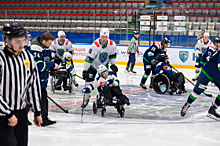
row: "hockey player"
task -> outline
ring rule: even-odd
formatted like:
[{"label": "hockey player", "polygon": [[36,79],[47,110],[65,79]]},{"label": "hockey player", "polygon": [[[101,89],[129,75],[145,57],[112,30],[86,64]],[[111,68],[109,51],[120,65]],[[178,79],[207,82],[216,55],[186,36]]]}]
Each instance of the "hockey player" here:
[{"label": "hockey player", "polygon": [[89,84],[87,87],[83,88],[82,92],[85,93],[89,93],[93,90],[97,88],[98,88],[99,92],[102,92],[104,97],[106,100],[106,104],[109,105],[113,105],[113,104],[112,100],[115,95],[116,97],[116,98],[120,100],[119,105],[116,106],[118,107],[125,104],[130,105],[129,99],[123,94],[122,95],[122,91],[119,86],[119,81],[116,77],[115,75],[109,73],[106,66],[104,65],[99,65],[97,68],[97,70],[99,77],[96,78],[94,83],[93,84]]},{"label": "hockey player", "polygon": [[160,57],[162,62],[159,62],[156,67],[155,70],[156,75],[158,73],[160,73],[161,69],[165,75],[169,77],[168,78],[172,81],[174,81],[175,86],[181,91],[184,93],[186,92],[184,84],[185,84],[185,81],[184,76],[182,72],[176,73],[176,72],[172,70],[172,66],[169,64],[168,60],[168,56],[165,54],[161,54],[161,56]]},{"label": "hockey player", "polygon": [[51,51],[49,48],[54,38],[49,32],[45,32],[41,37],[39,36],[31,41],[31,50],[33,54],[34,58],[37,63],[38,70],[40,75],[41,93],[42,94],[41,103],[41,111],[43,122],[42,126],[46,126],[49,125],[57,123],[54,121],[49,120],[48,115],[48,107],[47,90],[46,90],[48,82],[49,74],[49,70],[53,69],[57,70],[59,69],[59,65],[56,63],[54,63],[51,53]]},{"label": "hockey player", "polygon": [[[133,70],[135,63],[135,56],[136,52],[137,52],[139,56],[139,51],[138,40],[140,33],[139,35],[139,31],[134,31],[134,36],[131,40],[130,45],[129,44],[127,52],[129,57],[129,58],[126,69],[126,72],[137,73],[134,71]],[[131,63],[131,67],[130,67],[130,63]],[[129,71],[129,66],[130,68],[130,69]]]},{"label": "hockey player", "polygon": [[[114,71],[117,72],[118,70],[117,66],[115,65],[116,59],[116,46],[115,42],[109,39],[109,32],[108,28],[102,28],[100,32],[100,38],[94,41],[89,50],[88,55],[85,60],[83,73],[83,77],[86,81],[87,86],[88,85],[92,83],[90,82],[93,82],[97,72],[97,67],[102,64],[108,66],[108,61],[110,60],[111,64],[110,68]],[[88,104],[90,96],[89,94],[86,94],[86,99],[84,103],[83,102],[82,107],[86,107],[87,103]]]},{"label": "hockey player", "polygon": [[200,63],[202,57],[206,50],[209,46],[213,46],[214,48],[214,46],[211,40],[209,40],[209,33],[204,33],[203,38],[203,39],[198,40],[198,41],[195,47],[196,60],[195,63],[195,78],[191,79],[194,81],[196,81],[199,75],[200,71],[201,64]]},{"label": "hockey player", "polygon": [[30,47],[31,45],[31,40],[30,42],[31,38],[31,34],[27,31],[27,42],[24,47],[24,49],[29,51],[31,54],[30,50],[31,51]]},{"label": "hockey player", "polygon": [[[155,75],[155,68],[158,62],[158,58],[161,53],[165,53],[166,55],[166,48],[170,45],[170,41],[169,39],[165,37],[165,39],[164,37],[161,43],[157,43],[153,44],[150,48],[146,50],[143,56],[144,69],[145,73],[142,77],[140,85],[141,88],[145,90],[147,89],[145,85],[145,83],[147,80],[147,79],[151,72],[152,70],[151,83],[152,81],[152,80]],[[152,88],[152,84],[150,84],[150,88]]]},{"label": "hockey player", "polygon": [[[202,68],[196,84],[193,90],[190,94],[187,100],[187,101],[182,108],[181,112],[181,116],[185,116],[186,113],[191,104],[196,100],[201,93],[203,93],[206,88],[206,87],[210,81],[213,81],[214,83],[218,88],[220,91],[220,51],[217,51]],[[218,94],[215,100],[212,104],[208,112],[208,116],[214,118],[218,118],[220,121],[220,116],[217,112],[216,114],[216,110],[220,104],[220,94]],[[218,49],[220,48],[220,44],[218,41]]]},{"label": "hockey player", "polygon": [[57,35],[58,35],[58,38],[53,41],[51,47],[51,49],[53,53],[54,54],[52,54],[54,58],[55,56],[55,63],[60,64],[61,60],[62,62],[63,54],[66,52],[68,52],[73,55],[74,53],[72,46],[72,43],[67,39],[66,38],[65,32],[63,31],[59,31]]},{"label": "hockey player", "polygon": [[[79,86],[77,82],[75,80],[75,73],[76,75],[75,71],[74,66],[72,59],[72,55],[68,52],[65,52],[63,56],[63,59],[60,65],[61,65],[60,69],[62,67],[68,71],[72,77],[72,80],[75,86],[77,87]],[[72,87],[68,86],[67,85],[67,77],[63,76],[62,77],[61,76],[55,86],[56,90],[61,90],[61,84],[63,81],[63,85],[64,91],[68,90]]]},{"label": "hockey player", "polygon": [[217,36],[214,40],[214,42],[215,46],[209,46],[206,51],[203,55],[200,62],[201,66],[203,66],[208,60],[209,62],[209,60],[216,51],[218,51],[218,44],[220,41],[220,40]]}]

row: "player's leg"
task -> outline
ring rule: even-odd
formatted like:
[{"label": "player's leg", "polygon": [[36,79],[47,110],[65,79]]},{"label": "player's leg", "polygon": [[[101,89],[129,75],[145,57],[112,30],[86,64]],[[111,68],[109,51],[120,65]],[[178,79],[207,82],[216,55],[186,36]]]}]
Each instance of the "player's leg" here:
[{"label": "player's leg", "polygon": [[195,67],[195,78],[191,79],[194,81],[196,81],[198,78],[200,71],[201,64],[200,63],[201,58],[202,54],[198,54],[198,56],[196,56]]},{"label": "player's leg", "polygon": [[151,68],[152,72],[150,84],[150,88],[152,89],[153,87],[152,82],[156,74],[155,71],[155,67],[152,66],[152,70]]},{"label": "player's leg", "polygon": [[106,85],[103,89],[103,91],[102,91],[105,99],[106,101],[106,105],[112,105],[113,104],[112,101],[113,96],[111,91],[111,87],[107,86]]},{"label": "player's leg", "polygon": [[135,61],[135,54],[131,54],[130,57],[131,55],[131,66],[130,71],[133,73],[137,73],[134,71],[133,70],[135,63],[136,59]]},{"label": "player's leg", "polygon": [[[93,68],[90,67],[88,70],[89,73],[89,77],[86,81],[86,87],[91,84],[92,84],[95,78],[97,71]],[[81,106],[81,107],[85,107],[84,108],[88,105],[90,97],[91,97],[91,92],[87,92],[89,93],[85,93],[85,99]]]},{"label": "player's leg", "polygon": [[131,61],[131,55],[129,55],[129,58],[127,64],[125,72],[126,70],[126,72],[130,72],[129,69]]},{"label": "player's leg", "polygon": [[64,77],[62,75],[58,80],[55,86],[56,91],[57,90],[61,90],[61,85],[64,79]]},{"label": "player's leg", "polygon": [[191,104],[196,100],[201,93],[203,93],[206,88],[206,87],[210,81],[210,79],[206,77],[206,76],[202,71],[201,73],[193,90],[188,97],[187,101],[182,108],[181,112],[181,116],[185,116],[186,113]]},{"label": "player's leg", "polygon": [[150,75],[151,69],[151,64],[147,63],[144,59],[143,63],[144,61],[144,69],[145,73],[142,77],[140,85],[141,88],[145,90],[147,89],[145,85],[146,82],[149,75]]},{"label": "player's leg", "polygon": [[[220,94],[218,94],[215,100],[212,104],[208,112],[208,116],[211,117],[217,118],[220,119],[220,114],[217,113],[216,110],[220,105]],[[214,83],[218,88],[220,92],[220,80],[216,81],[214,81]]]},{"label": "player's leg", "polygon": [[119,99],[120,103],[119,101],[119,105],[122,105],[127,104],[129,107],[130,103],[129,100],[122,92],[122,91],[119,86],[115,87],[112,87],[111,90],[114,97],[115,95],[117,99]]}]

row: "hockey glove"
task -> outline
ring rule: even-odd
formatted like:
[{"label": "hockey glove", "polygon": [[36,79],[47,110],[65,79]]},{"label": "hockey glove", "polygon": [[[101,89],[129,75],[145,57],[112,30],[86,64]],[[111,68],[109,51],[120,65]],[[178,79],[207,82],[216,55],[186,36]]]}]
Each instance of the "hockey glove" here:
[{"label": "hockey glove", "polygon": [[158,62],[158,61],[154,59],[152,61],[151,59],[151,64],[153,67],[157,67],[156,66]]},{"label": "hockey glove", "polygon": [[88,93],[90,90],[90,89],[86,87],[87,88],[83,88],[82,92],[84,93]]},{"label": "hockey glove", "polygon": [[86,70],[84,70],[83,73],[83,79],[86,80],[89,78],[89,72]]},{"label": "hockey glove", "polygon": [[114,64],[113,64],[109,67],[113,70],[112,71],[118,72],[118,67]]},{"label": "hockey glove", "polygon": [[108,86],[113,83],[113,80],[111,79],[107,81],[106,81],[104,85],[104,86]]}]

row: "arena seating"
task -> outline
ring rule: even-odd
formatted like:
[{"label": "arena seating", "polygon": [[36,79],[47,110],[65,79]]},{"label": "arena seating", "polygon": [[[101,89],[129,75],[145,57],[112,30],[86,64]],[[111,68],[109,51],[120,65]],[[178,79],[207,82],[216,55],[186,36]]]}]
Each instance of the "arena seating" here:
[{"label": "arena seating", "polygon": [[1,27],[5,21],[15,21],[21,24],[30,31],[46,31],[47,27],[47,21],[49,15],[49,25],[50,31],[57,31],[62,29],[67,32],[88,33],[88,32],[92,33],[95,25],[97,32],[100,30],[100,27],[108,27],[112,31],[119,28],[127,28],[127,22],[132,22],[134,12],[140,9],[144,9],[144,1],[82,1],[32,1],[28,0],[24,1],[18,0],[10,0],[8,1],[0,1],[0,23]]},{"label": "arena seating", "polygon": [[[181,0],[177,1],[166,1],[166,7],[162,7],[160,11],[163,11],[165,16],[168,16],[168,32],[171,31],[173,35],[178,34],[173,32],[173,25],[175,21],[174,18],[176,16],[186,16],[186,25],[185,27],[187,31],[186,35],[193,36],[200,34],[203,29],[210,33],[211,36],[218,36],[218,35],[220,28],[220,1],[218,0],[213,0],[209,1],[205,0],[190,0],[192,1],[186,0]],[[161,32],[157,32],[158,35]],[[156,16],[161,15],[160,13]]]}]

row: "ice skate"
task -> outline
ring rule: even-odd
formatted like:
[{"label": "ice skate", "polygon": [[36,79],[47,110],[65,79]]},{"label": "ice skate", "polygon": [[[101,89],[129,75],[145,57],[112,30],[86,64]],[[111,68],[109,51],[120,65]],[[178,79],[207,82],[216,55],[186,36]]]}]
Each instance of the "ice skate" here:
[{"label": "ice skate", "polygon": [[212,105],[209,110],[207,116],[208,117],[215,120],[220,120],[220,116],[216,111],[217,108],[213,105]]},{"label": "ice skate", "polygon": [[48,117],[44,118],[43,119],[43,123],[40,125],[44,127],[44,126],[53,125],[51,124],[56,124],[56,121],[54,121],[50,120]]},{"label": "ice skate", "polygon": [[136,73],[137,72],[133,71],[133,69],[130,69],[131,74],[132,73]]},{"label": "ice skate", "polygon": [[185,116],[187,111],[190,106],[190,104],[189,103],[185,103],[183,107],[182,106],[181,115],[183,118]]},{"label": "ice skate", "polygon": [[147,89],[145,85],[141,83],[140,82],[140,87],[145,90]]},{"label": "ice skate", "polygon": [[198,76],[197,78],[193,78],[192,81],[197,81],[198,80]]},{"label": "ice skate", "polygon": [[125,72],[130,72],[128,67],[126,67]]},{"label": "ice skate", "polygon": [[80,85],[74,80],[73,79],[73,84],[77,87]]}]

